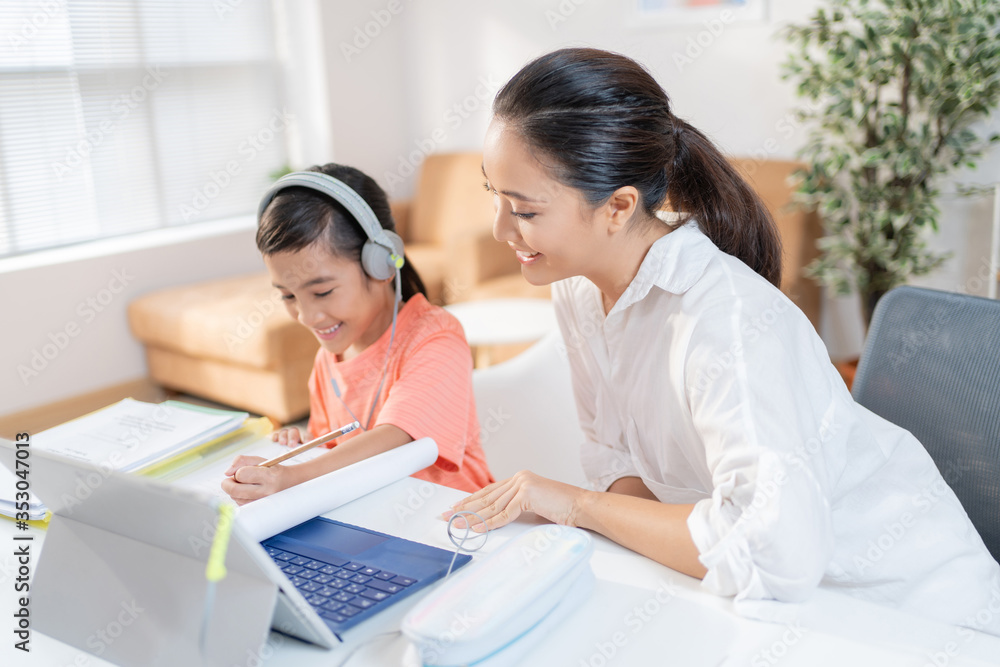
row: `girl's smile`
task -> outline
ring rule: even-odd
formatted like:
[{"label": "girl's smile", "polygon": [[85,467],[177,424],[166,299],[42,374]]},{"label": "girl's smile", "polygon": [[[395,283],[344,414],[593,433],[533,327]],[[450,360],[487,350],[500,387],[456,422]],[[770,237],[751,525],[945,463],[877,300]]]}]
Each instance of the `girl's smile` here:
[{"label": "girl's smile", "polygon": [[289,314],[312,331],[324,349],[338,356],[354,357],[376,341],[391,323],[395,296],[391,281],[375,281],[365,275],[359,261],[330,253],[323,238],[299,250],[279,252],[264,256],[264,260],[275,287],[279,289]]},{"label": "girl's smile", "polygon": [[343,322],[338,323],[338,324],[326,329],[314,329],[315,335],[322,340],[332,340],[343,324]]}]

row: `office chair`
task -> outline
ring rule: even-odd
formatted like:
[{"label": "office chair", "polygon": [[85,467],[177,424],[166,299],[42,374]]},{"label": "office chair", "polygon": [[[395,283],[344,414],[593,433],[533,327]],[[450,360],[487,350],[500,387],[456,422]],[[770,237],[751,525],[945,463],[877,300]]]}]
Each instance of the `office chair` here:
[{"label": "office chair", "polygon": [[965,509],[994,558],[1000,561],[1000,301],[909,286],[893,289],[880,300],[875,311],[852,390],[854,400],[880,416],[910,431],[926,448]]}]

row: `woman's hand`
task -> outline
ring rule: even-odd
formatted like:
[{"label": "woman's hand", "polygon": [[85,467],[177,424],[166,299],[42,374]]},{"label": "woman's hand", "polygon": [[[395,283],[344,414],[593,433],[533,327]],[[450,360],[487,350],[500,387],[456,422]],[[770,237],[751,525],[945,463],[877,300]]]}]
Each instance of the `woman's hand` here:
[{"label": "woman's hand", "polygon": [[292,466],[276,465],[264,468],[258,465],[266,459],[261,457],[240,455],[225,472],[226,477],[221,484],[223,490],[240,506],[252,501],[275,493],[298,483]]},{"label": "woman's hand", "polygon": [[[548,479],[527,471],[520,471],[510,478],[487,486],[452,506],[451,510],[442,515],[442,519],[448,519],[458,511],[476,512],[484,519],[486,528],[491,530],[503,526],[517,518],[522,512],[531,511],[555,523],[575,527],[581,499],[589,492],[578,487]],[[472,526],[476,532],[484,532],[483,523]],[[458,518],[456,527],[464,527],[462,520]]]},{"label": "woman's hand", "polygon": [[294,447],[305,442],[301,433],[297,427],[289,427],[280,429],[271,434],[272,441],[284,446]]}]

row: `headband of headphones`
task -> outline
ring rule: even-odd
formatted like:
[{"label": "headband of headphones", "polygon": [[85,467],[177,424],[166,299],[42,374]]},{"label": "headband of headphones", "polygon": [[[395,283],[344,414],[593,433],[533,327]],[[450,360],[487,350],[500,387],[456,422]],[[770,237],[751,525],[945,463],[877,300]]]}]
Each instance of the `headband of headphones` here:
[{"label": "headband of headphones", "polygon": [[362,264],[364,269],[372,278],[384,280],[393,277],[404,264],[403,246],[402,241],[398,235],[382,227],[377,217],[363,197],[342,181],[324,173],[307,171],[309,172],[293,172],[280,178],[266,191],[259,204],[257,216],[259,222],[265,210],[281,190],[291,187],[304,187],[324,194],[341,204],[358,223],[369,239],[362,251]]}]

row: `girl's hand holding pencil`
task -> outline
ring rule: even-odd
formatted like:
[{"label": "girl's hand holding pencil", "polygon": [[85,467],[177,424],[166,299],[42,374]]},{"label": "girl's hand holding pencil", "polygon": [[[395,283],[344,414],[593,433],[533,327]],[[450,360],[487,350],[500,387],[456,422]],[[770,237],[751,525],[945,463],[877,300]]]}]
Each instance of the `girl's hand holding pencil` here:
[{"label": "girl's hand holding pencil", "polygon": [[[278,464],[313,448],[327,443],[360,427],[359,422],[353,422],[335,431],[314,439],[279,456],[268,460],[257,456],[238,456],[225,473],[226,477],[222,482],[222,489],[239,505],[267,496],[304,481],[295,466],[283,466]],[[298,429],[286,429],[295,432],[295,437],[299,436]]]}]

